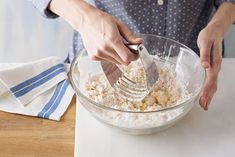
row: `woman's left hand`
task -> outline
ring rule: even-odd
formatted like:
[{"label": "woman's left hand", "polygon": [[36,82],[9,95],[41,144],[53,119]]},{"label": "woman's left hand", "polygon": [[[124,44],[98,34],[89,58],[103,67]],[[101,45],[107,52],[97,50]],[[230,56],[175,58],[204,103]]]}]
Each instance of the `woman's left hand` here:
[{"label": "woman's left hand", "polygon": [[200,32],[198,38],[197,43],[200,50],[200,58],[202,66],[205,68],[206,72],[206,79],[203,86],[200,96],[199,103],[204,109],[204,110],[208,110],[208,107],[217,89],[217,82],[222,60],[222,49],[223,33],[220,33],[219,28],[213,25],[208,25]]}]

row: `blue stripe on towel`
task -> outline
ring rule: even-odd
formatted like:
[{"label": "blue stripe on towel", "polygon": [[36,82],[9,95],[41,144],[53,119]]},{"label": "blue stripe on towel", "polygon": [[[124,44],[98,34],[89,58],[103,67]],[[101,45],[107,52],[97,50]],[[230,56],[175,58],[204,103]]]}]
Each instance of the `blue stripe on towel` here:
[{"label": "blue stripe on towel", "polygon": [[67,80],[63,80],[65,81],[61,81],[57,86],[55,91],[53,95],[49,101],[44,107],[38,114],[38,117],[45,118],[49,119],[50,115],[54,112],[60,103],[62,99],[65,94],[66,90],[69,85],[69,81]]},{"label": "blue stripe on towel", "polygon": [[58,64],[54,66],[43,72],[32,78],[25,81],[14,87],[13,87],[10,89],[15,96],[18,97],[19,97],[27,93],[37,87],[41,85],[49,80],[53,78],[60,73],[65,71],[64,66],[63,64]]}]

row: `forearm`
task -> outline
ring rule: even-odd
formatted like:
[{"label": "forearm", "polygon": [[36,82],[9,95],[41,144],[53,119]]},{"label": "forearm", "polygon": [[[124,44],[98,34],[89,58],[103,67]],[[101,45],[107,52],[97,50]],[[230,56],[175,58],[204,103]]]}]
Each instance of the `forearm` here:
[{"label": "forearm", "polygon": [[221,4],[217,11],[211,20],[208,25],[208,27],[212,27],[217,29],[215,30],[218,31],[222,37],[223,37],[225,33],[233,22],[235,22],[235,4],[228,2],[224,2],[226,3]]},{"label": "forearm", "polygon": [[54,13],[58,15],[68,22],[73,28],[78,30],[80,26],[84,19],[84,17],[93,7],[83,0],[52,0],[48,8],[50,10]]}]

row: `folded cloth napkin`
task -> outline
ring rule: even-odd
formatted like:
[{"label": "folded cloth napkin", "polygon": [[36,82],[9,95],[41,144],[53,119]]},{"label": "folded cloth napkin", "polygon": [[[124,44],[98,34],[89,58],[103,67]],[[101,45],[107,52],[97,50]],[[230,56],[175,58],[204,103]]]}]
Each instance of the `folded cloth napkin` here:
[{"label": "folded cloth napkin", "polygon": [[49,57],[44,59],[27,63],[0,63],[0,110],[7,112],[20,114],[55,120],[59,120],[64,113],[68,107],[74,94],[74,91],[71,86],[69,82],[67,77],[68,65],[65,65],[62,60],[58,57]]}]

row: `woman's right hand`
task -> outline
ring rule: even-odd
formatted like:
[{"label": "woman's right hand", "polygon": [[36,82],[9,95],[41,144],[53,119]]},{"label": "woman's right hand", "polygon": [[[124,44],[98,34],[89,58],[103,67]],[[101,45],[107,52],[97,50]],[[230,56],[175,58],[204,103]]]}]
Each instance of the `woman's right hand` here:
[{"label": "woman's right hand", "polygon": [[94,60],[106,60],[117,64],[121,64],[128,65],[131,61],[136,60],[138,56],[130,51],[124,44],[124,40],[129,43],[134,44],[138,44],[142,42],[142,39],[135,36],[129,29],[126,25],[112,16],[90,5],[86,2],[82,0],[53,0],[50,5],[49,9],[65,19],[73,28],[79,32],[82,38],[84,45],[90,56]]}]

